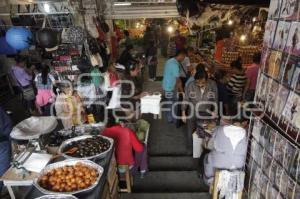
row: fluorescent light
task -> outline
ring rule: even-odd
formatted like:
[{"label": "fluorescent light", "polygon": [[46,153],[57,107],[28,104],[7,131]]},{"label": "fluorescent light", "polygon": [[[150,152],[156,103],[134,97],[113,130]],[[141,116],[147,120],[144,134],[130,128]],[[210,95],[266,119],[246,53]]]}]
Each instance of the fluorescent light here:
[{"label": "fluorescent light", "polygon": [[42,6],[44,7],[44,11],[47,13],[50,13],[50,5],[47,3],[46,3]]},{"label": "fluorescent light", "polygon": [[114,6],[130,6],[133,4],[129,2],[116,2],[115,1]]}]

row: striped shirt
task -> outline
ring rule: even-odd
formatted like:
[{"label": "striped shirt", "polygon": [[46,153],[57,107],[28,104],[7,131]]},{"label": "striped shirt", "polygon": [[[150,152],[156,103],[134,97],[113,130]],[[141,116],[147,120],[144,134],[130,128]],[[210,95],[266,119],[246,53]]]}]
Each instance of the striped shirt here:
[{"label": "striped shirt", "polygon": [[245,74],[234,74],[230,79],[227,86],[229,90],[232,94],[237,96],[241,96],[243,95],[243,91],[245,87],[247,80],[247,78]]}]

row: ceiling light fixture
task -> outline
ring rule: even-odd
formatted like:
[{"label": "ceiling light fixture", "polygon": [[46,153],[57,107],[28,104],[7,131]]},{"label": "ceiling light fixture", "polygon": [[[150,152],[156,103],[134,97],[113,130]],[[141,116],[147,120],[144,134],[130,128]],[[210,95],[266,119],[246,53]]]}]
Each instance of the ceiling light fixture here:
[{"label": "ceiling light fixture", "polygon": [[174,32],[174,28],[171,26],[170,25],[167,29],[167,30],[169,33],[173,33]]},{"label": "ceiling light fixture", "polygon": [[44,11],[47,13],[50,13],[50,5],[47,3],[46,3],[42,6],[44,7]]},{"label": "ceiling light fixture", "polygon": [[233,20],[229,20],[228,23],[228,25],[231,25],[229,26],[233,25]]},{"label": "ceiling light fixture", "polygon": [[240,39],[243,43],[245,41],[247,37],[245,36],[247,35],[241,35]]},{"label": "ceiling light fixture", "polygon": [[133,4],[129,2],[116,2],[115,1],[114,6],[130,6]]}]

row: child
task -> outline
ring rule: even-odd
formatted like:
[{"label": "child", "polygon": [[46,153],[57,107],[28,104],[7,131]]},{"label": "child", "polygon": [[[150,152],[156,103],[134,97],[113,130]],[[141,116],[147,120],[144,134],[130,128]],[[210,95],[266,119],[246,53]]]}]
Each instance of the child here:
[{"label": "child", "polygon": [[203,176],[204,180],[207,184],[211,184],[213,180],[216,169],[226,169],[230,170],[241,169],[244,167],[246,159],[247,151],[247,136],[245,128],[247,125],[247,121],[242,118],[232,118],[232,124],[227,125],[218,127],[213,133],[213,135],[209,143],[211,143],[211,151],[205,156],[204,161],[204,174]]}]

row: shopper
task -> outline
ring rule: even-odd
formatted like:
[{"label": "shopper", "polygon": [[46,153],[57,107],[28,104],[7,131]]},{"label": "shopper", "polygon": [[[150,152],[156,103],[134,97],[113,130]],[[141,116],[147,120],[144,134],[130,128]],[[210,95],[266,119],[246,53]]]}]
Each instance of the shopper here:
[{"label": "shopper", "polygon": [[48,65],[42,64],[40,70],[40,71],[35,78],[35,85],[37,89],[36,101],[35,102],[38,108],[40,113],[44,116],[50,116],[50,112],[51,104],[55,102],[55,96],[53,92],[53,85],[55,84],[55,80],[53,76],[50,73],[50,68]]},{"label": "shopper", "polygon": [[234,115],[237,113],[238,107],[238,103],[241,102],[245,95],[245,90],[247,83],[247,77],[246,77],[244,68],[242,67],[241,58],[240,58],[231,63],[231,67],[233,74],[230,79],[228,83],[227,82],[227,87],[229,91],[230,103],[231,101],[229,109],[231,113],[230,114],[230,115]]},{"label": "shopper", "polygon": [[132,53],[133,49],[133,45],[128,45],[122,53],[120,57],[117,62],[117,63],[122,65],[126,67],[124,68],[128,68],[131,65],[139,62],[137,61],[139,60],[134,59]]},{"label": "shopper", "polygon": [[27,68],[26,65],[26,58],[22,56],[18,55],[15,59],[16,63],[12,68],[11,74],[22,93],[26,108],[31,113],[33,113],[35,109],[35,96],[34,89],[32,83],[33,75],[33,71]]},{"label": "shopper", "polygon": [[232,124],[218,127],[213,133],[210,142],[209,140],[211,152],[206,155],[204,159],[204,180],[207,184],[211,184],[213,180],[216,169],[223,169],[234,170],[243,169],[245,163],[247,151],[247,136],[245,128],[247,124],[246,120],[239,118],[232,119]]},{"label": "shopper", "polygon": [[176,48],[175,37],[171,37],[168,43],[168,45],[167,54],[169,58],[173,58],[175,56],[176,52]]},{"label": "shopper", "polygon": [[147,64],[149,69],[149,79],[150,81],[154,81],[156,80],[156,76],[157,62],[158,62],[157,57],[157,48],[154,41],[151,41],[150,44],[151,47],[148,48],[146,55]]},{"label": "shopper", "polygon": [[247,101],[253,101],[254,99],[256,87],[257,81],[260,66],[261,58],[261,54],[259,53],[255,53],[253,57],[253,64],[250,66],[248,68],[246,72],[246,76],[248,79],[247,84],[245,90],[246,90],[245,99]]},{"label": "shopper", "polygon": [[184,86],[186,82],[191,74],[191,63],[190,59],[193,54],[194,50],[192,47],[188,47],[187,50],[187,55],[181,64],[180,71],[180,75],[182,82],[182,83]]},{"label": "shopper", "polygon": [[176,51],[183,49],[186,47],[186,38],[180,34],[179,30],[176,30],[175,33],[175,37]]},{"label": "shopper", "polygon": [[220,117],[225,116],[229,114],[229,103],[230,105],[229,97],[229,93],[226,84],[226,71],[222,70],[218,70],[215,76],[215,77],[217,85],[218,90],[219,114]]},{"label": "shopper", "polygon": [[[137,78],[140,72],[140,65],[138,64],[132,64],[125,72],[123,79],[121,79],[121,105],[126,114],[126,116],[134,116],[134,112],[136,112],[137,107],[138,103],[142,97],[143,97],[149,94],[148,93],[142,91],[142,86],[139,82]],[[129,118],[127,119],[131,119],[133,118]]]},{"label": "shopper", "polygon": [[[9,117],[4,110],[0,107],[0,176],[2,176],[10,166],[11,156],[11,147],[10,134],[12,130],[12,123]],[[3,184],[4,183],[0,182],[0,196],[2,190]]]},{"label": "shopper", "polygon": [[186,51],[183,49],[177,52],[175,57],[168,60],[165,65],[164,68],[163,78],[162,85],[164,91],[164,95],[166,99],[166,103],[167,103],[166,107],[168,110],[166,111],[166,115],[167,121],[171,123],[176,121],[172,115],[172,111],[174,103],[177,101],[177,93],[179,92],[183,92],[183,88],[182,83],[180,77],[180,64],[184,59],[186,55]]},{"label": "shopper", "polygon": [[157,45],[157,40],[156,35],[153,29],[149,26],[148,25],[144,34],[143,41],[144,48],[144,52],[147,53],[152,46],[153,41],[155,46]]},{"label": "shopper", "polygon": [[132,172],[137,172],[139,168],[141,173],[141,177],[143,177],[148,168],[147,161],[147,150],[145,146],[139,141],[135,133],[130,129],[116,123],[116,121],[112,114],[109,113],[107,119],[106,128],[101,133],[101,135],[109,137],[113,139],[116,145],[116,158],[120,173],[125,173],[121,170],[122,166],[129,166]]},{"label": "shopper", "polygon": [[[216,83],[212,80],[208,79],[208,75],[204,67],[198,67],[197,71],[195,75],[195,80],[189,83],[186,88],[185,93],[185,102],[189,103],[193,106],[188,108],[186,104],[183,105],[182,110],[182,119],[184,123],[187,123],[188,130],[187,131],[187,139],[188,148],[191,149],[192,145],[192,135],[198,126],[201,126],[203,119],[197,117],[208,116],[214,117],[214,115],[211,115],[211,111],[215,111],[214,107],[218,106],[218,92]],[[202,139],[206,135],[200,135]],[[212,105],[213,102],[216,105]]]}]

